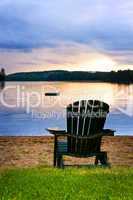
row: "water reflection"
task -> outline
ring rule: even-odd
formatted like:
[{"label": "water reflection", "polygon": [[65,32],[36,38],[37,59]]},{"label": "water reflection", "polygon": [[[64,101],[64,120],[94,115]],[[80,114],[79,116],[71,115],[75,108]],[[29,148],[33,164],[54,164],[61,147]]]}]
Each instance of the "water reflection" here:
[{"label": "water reflection", "polygon": [[[17,83],[7,83],[6,86],[2,92],[3,96],[2,95],[0,99],[4,98],[5,103],[11,105],[10,107],[4,106],[0,100],[0,126],[1,134],[8,135],[40,135],[46,133],[45,128],[50,127],[55,127],[66,128],[66,118],[65,107],[70,103],[74,101],[86,99],[97,99],[106,102],[110,105],[110,114],[107,119],[106,127],[111,128],[117,130],[116,134],[125,134],[129,135],[133,133],[133,127],[132,123],[133,117],[133,85],[124,85],[105,83],[98,83],[58,82],[33,82]],[[45,92],[59,92],[61,96],[45,96]]]},{"label": "water reflection", "polygon": [[5,81],[0,81],[0,91],[4,89],[5,85]]}]

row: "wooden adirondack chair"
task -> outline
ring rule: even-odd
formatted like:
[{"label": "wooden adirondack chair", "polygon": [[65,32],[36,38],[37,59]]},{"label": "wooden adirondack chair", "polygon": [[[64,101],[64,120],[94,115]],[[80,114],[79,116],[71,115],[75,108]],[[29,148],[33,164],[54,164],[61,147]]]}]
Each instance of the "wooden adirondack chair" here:
[{"label": "wooden adirondack chair", "polygon": [[[100,160],[101,165],[106,165],[108,164],[107,157],[107,152],[100,151],[102,135],[103,136],[112,136],[114,135],[114,131],[109,129],[103,130],[107,114],[108,114],[109,110],[109,106],[105,103],[100,101],[94,100],[81,100],[83,101],[78,101],[71,104],[67,107],[67,131],[63,130],[59,130],[47,129],[51,134],[54,134],[54,166],[60,167],[64,167],[63,160],[63,155],[67,155],[77,157],[88,157],[95,156],[95,164],[97,165]],[[60,140],[63,136],[67,139],[64,141]]]}]

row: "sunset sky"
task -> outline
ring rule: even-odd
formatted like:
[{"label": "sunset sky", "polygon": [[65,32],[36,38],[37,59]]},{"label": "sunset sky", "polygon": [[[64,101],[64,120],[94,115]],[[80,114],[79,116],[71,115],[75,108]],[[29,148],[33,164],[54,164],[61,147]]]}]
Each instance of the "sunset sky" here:
[{"label": "sunset sky", "polygon": [[5,67],[7,73],[12,73],[20,71],[39,71],[60,69],[65,70],[101,71],[106,71],[122,69],[133,69],[133,0],[54,0],[0,0],[0,67]]}]

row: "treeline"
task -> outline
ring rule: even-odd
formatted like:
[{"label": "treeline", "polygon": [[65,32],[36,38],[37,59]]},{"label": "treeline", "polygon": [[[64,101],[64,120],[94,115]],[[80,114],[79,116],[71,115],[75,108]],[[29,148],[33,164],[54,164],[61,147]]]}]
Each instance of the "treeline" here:
[{"label": "treeline", "polygon": [[96,82],[98,81],[103,82],[122,83],[133,83],[133,70],[128,70],[120,71],[122,70],[115,72],[116,71],[106,72],[91,72],[75,71],[69,72],[71,71],[55,70],[57,71],[53,71],[35,72],[27,72],[11,74],[6,77],[6,80],[9,81],[92,81]]}]

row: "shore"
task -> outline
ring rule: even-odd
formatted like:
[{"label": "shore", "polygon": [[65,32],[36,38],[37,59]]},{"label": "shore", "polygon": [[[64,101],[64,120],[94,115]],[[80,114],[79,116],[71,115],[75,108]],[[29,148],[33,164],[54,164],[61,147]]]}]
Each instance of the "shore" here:
[{"label": "shore", "polygon": [[[20,167],[24,167],[45,166],[52,166],[53,160],[53,149],[54,145],[53,141],[54,141],[52,136],[39,136],[41,137],[35,136],[37,137],[0,137],[0,166],[1,168]],[[133,136],[117,136],[113,137],[103,137],[102,142],[102,150],[106,151],[108,152],[109,162],[110,162],[112,166],[129,166],[133,167]],[[65,162],[66,165],[75,164],[73,165],[84,164],[89,164],[87,163],[93,164],[94,160],[94,158],[76,158],[68,157],[68,156],[64,158]]]}]

